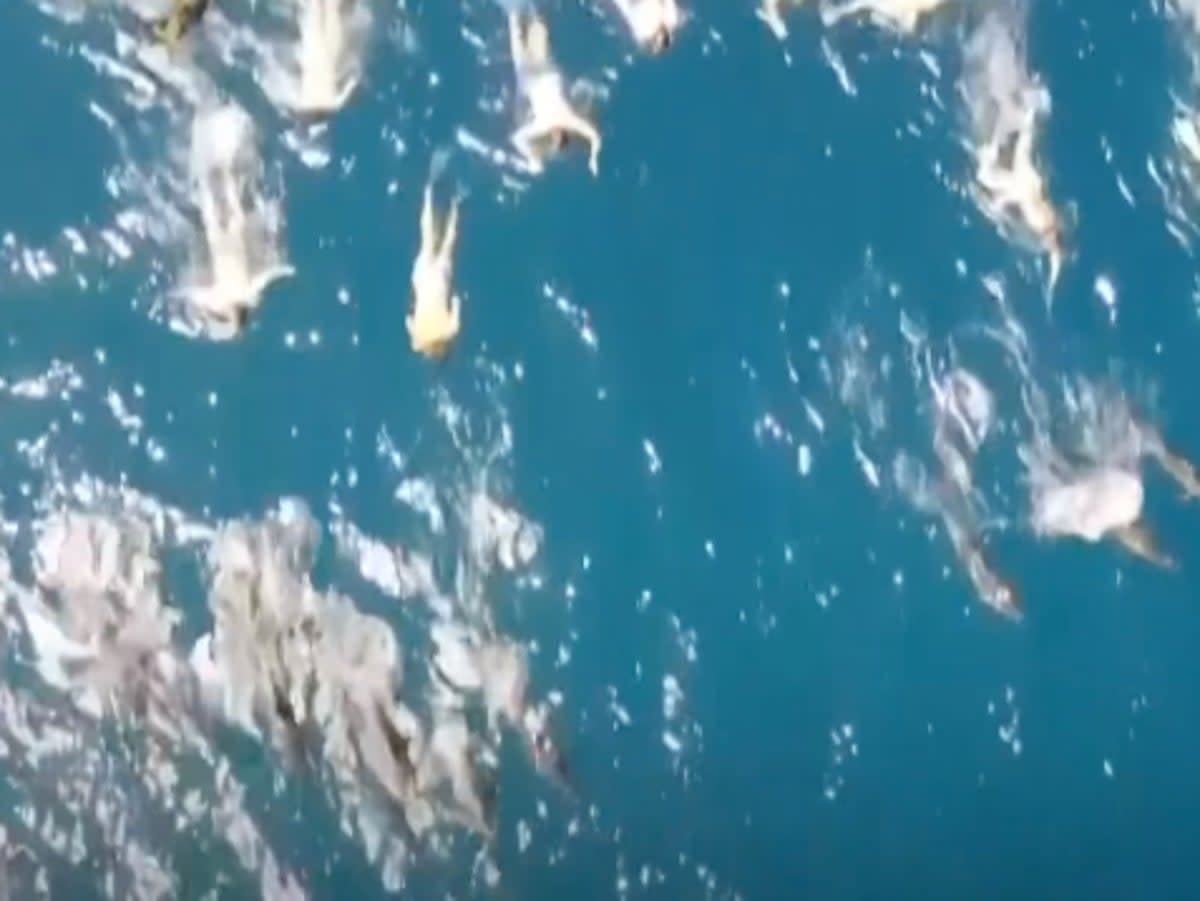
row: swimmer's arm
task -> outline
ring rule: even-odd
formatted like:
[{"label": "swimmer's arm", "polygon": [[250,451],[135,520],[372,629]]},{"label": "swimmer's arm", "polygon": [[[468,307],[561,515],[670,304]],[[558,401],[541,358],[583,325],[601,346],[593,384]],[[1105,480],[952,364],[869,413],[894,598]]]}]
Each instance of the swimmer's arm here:
[{"label": "swimmer's arm", "polygon": [[460,200],[456,197],[453,201],[448,215],[438,254],[439,261],[443,269],[448,272],[452,269],[453,259],[458,233],[459,212]]},{"label": "swimmer's arm", "polygon": [[434,253],[436,248],[436,241],[432,189],[432,185],[427,184],[424,191],[422,209],[420,217],[420,248],[419,252],[421,256],[426,256]]},{"label": "swimmer's arm", "polygon": [[515,65],[519,67],[523,65],[527,58],[524,44],[520,17],[517,12],[509,12],[508,21],[511,54]]},{"label": "swimmer's arm", "polygon": [[598,174],[598,161],[602,143],[601,137],[595,126],[587,119],[573,112],[564,125],[589,143],[590,147],[589,168],[593,175]]},{"label": "swimmer's arm", "polygon": [[529,168],[536,172],[541,172],[543,168],[543,162],[539,153],[534,148],[534,137],[540,126],[536,121],[530,121],[518,128],[514,133],[511,140],[516,148],[524,158]]}]

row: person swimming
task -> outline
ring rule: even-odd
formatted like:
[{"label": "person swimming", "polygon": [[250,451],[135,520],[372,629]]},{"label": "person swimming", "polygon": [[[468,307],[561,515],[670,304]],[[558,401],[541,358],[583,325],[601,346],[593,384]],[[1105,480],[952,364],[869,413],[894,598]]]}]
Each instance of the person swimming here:
[{"label": "person swimming", "polygon": [[612,0],[625,20],[636,43],[642,48],[655,55],[663,53],[671,47],[675,31],[679,29],[682,19],[676,0]]},{"label": "person swimming", "polygon": [[934,428],[933,447],[940,469],[940,478],[935,486],[932,507],[938,514],[957,559],[965,571],[978,600],[1006,618],[1019,622],[1024,612],[1023,598],[1016,586],[997,571],[988,556],[979,524],[979,512],[974,501],[972,464],[974,455],[987,433],[986,421],[991,402],[977,381],[957,371],[943,384],[933,386],[938,410]]},{"label": "person swimming", "polygon": [[457,239],[459,210],[458,198],[453,201],[440,240],[438,235],[433,207],[432,184],[426,186],[420,222],[421,245],[412,270],[413,305],[405,321],[413,350],[435,360],[444,359],[461,326],[461,299],[452,290],[454,253]]},{"label": "person swimming", "polygon": [[1048,258],[1051,289],[1056,284],[1063,262],[1065,253],[1061,218],[1050,200],[1046,181],[1035,161],[1034,142],[1038,125],[1037,118],[1048,105],[1048,100],[1039,93],[1011,130],[996,137],[977,151],[976,181],[982,194],[983,205],[993,216],[1003,217],[1013,213]]},{"label": "person swimming", "polygon": [[157,39],[169,47],[176,45],[181,39],[199,23],[208,10],[211,0],[173,0],[172,12],[152,24],[152,29]]},{"label": "person swimming", "polygon": [[357,59],[359,36],[355,31],[366,26],[355,24],[355,18],[367,15],[360,7],[335,0],[304,0],[299,23],[300,38],[296,51],[298,78],[294,108],[301,121],[312,122],[327,119],[343,106],[356,89],[361,78]]},{"label": "person swimming", "polygon": [[543,20],[534,13],[528,13],[529,21],[523,22],[522,12],[511,12],[508,17],[511,50],[519,93],[528,105],[528,119],[513,133],[512,142],[521,153],[530,169],[537,174],[543,171],[545,158],[566,148],[569,144],[569,136],[576,136],[587,142],[590,148],[589,170],[598,175],[598,160],[602,142],[597,128],[572,107],[567,98],[562,75],[555,64],[550,51],[548,30]]}]

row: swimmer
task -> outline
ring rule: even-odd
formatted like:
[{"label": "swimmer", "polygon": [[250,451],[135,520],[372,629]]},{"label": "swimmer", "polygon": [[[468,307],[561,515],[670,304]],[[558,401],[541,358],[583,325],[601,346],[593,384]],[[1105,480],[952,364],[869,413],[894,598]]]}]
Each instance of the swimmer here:
[{"label": "swimmer", "polygon": [[1153,532],[1143,520],[1140,519],[1114,530],[1110,535],[1127,551],[1151,564],[1167,570],[1178,570],[1178,562],[1160,550]]},{"label": "swimmer", "polygon": [[169,14],[153,24],[152,29],[155,35],[161,42],[169,47],[173,47],[194,27],[198,24],[208,10],[211,0],[173,0],[173,7]]},{"label": "swimmer", "polygon": [[676,0],[613,0],[618,10],[625,19],[635,41],[640,47],[655,55],[661,54],[670,48],[674,35],[681,23],[681,16]]},{"label": "swimmer", "polygon": [[944,4],[948,0],[847,0],[840,4],[830,3],[824,6],[821,11],[822,21],[827,25],[831,25],[843,18],[860,14],[865,12],[871,20],[881,25],[909,35],[914,34],[924,18]]},{"label": "swimmer", "polygon": [[550,51],[548,31],[543,19],[531,13],[528,23],[523,26],[520,13],[514,12],[508,16],[511,48],[519,93],[528,104],[528,120],[513,133],[512,142],[522,154],[531,170],[537,173],[543,171],[546,152],[557,152],[566,147],[570,136],[574,135],[586,141],[590,146],[589,168],[593,175],[598,174],[598,161],[602,140],[594,125],[574,110],[567,99],[562,76],[554,62]]},{"label": "swimmer", "polygon": [[318,121],[329,117],[344,105],[359,83],[358,69],[354,59],[353,36],[348,32],[346,17],[355,13],[355,9],[345,10],[341,0],[306,0],[300,21],[300,39],[297,54],[300,78],[296,108],[298,114],[305,121]]},{"label": "swimmer", "polygon": [[[1013,208],[1049,259],[1051,288],[1055,285],[1062,266],[1064,252],[1060,217],[1049,200],[1045,180],[1034,161],[1033,143],[1036,125],[1034,108],[1027,113],[1018,130],[1001,141],[995,141],[980,150],[977,166],[977,180],[985,196],[985,204],[997,214]],[[1011,148],[1011,157],[1006,166],[1003,161],[1004,151]]]},{"label": "swimmer", "polygon": [[460,329],[460,298],[452,293],[453,259],[457,237],[459,201],[456,197],[452,204],[439,242],[433,208],[432,185],[426,185],[420,223],[421,245],[412,270],[413,305],[406,321],[413,350],[435,360],[443,360]]}]

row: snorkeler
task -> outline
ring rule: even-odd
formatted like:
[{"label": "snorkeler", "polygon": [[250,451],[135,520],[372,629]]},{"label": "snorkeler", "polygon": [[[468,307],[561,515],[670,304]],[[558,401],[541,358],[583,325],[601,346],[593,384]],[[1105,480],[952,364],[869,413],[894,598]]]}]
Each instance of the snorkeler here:
[{"label": "snorkeler", "polygon": [[534,173],[543,171],[545,156],[564,150],[573,134],[590,144],[589,170],[598,175],[598,159],[601,147],[601,138],[595,126],[572,107],[567,99],[562,76],[551,56],[548,31],[544,21],[534,13],[530,13],[528,23],[523,25],[521,13],[511,12],[508,17],[511,49],[519,94],[528,102],[528,120],[513,133],[512,140]]},{"label": "snorkeler", "polygon": [[612,0],[624,18],[637,44],[642,48],[653,54],[660,54],[668,50],[673,42],[673,38],[681,23],[681,16],[676,0]]},{"label": "snorkeler", "polygon": [[176,45],[191,29],[199,23],[209,8],[210,0],[173,0],[173,7],[168,15],[154,23],[152,27],[155,35],[160,41],[169,47]]},{"label": "snorkeler", "polygon": [[459,202],[457,198],[452,203],[442,236],[438,237],[433,208],[432,185],[426,185],[420,222],[420,248],[412,269],[413,304],[406,322],[413,350],[435,360],[443,359],[460,329],[460,298],[452,293],[453,259],[457,237]]}]

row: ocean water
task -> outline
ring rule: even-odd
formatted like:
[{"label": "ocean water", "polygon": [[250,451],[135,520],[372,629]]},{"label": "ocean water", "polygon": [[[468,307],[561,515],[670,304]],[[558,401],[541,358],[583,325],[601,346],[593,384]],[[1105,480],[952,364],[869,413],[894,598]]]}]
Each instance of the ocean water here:
[{"label": "ocean water", "polygon": [[[1021,17],[1027,61],[1053,96],[1039,151],[1051,195],[1068,220],[1068,259],[1053,291],[1036,253],[999,233],[971,197],[963,50],[987,3],[953,0],[912,38],[856,21],[826,27],[812,8],[789,12],[790,36],[779,42],[744,3],[695,2],[669,54],[638,54],[609,5],[541,4],[562,69],[589,82],[605,141],[597,179],[569,157],[534,178],[495,156],[511,127],[512,77],[500,6],[374,2],[360,89],[315,138],[270,103],[230,35],[266,28],[264,9],[222,1],[191,43],[195,63],[252,116],[295,276],[271,284],[244,335],[222,342],[179,330],[170,297],[188,258],[185,197],[171,177],[187,154],[190,106],[166,88],[135,88],[105,58],[142,72],[115,35],[137,35],[129,7],[97,3],[79,19],[49,0],[0,10],[8,118],[0,143],[4,411],[0,480],[7,561],[2,714],[6,888],[13,897],[404,897],[601,898],[1190,897],[1196,888],[1189,816],[1200,797],[1195,545],[1200,510],[1147,466],[1145,518],[1180,569],[1157,570],[1114,546],[1036,537],[1020,450],[1041,435],[1108,446],[1096,419],[1128,395],[1177,452],[1200,458],[1200,420],[1192,402],[1197,283],[1188,162],[1170,127],[1192,105],[1195,33],[1179,8],[1031,1]],[[442,618],[528,648],[529,697],[545,701],[567,769],[566,785],[535,766],[517,723],[471,727],[496,758],[493,834],[448,822],[422,834],[385,815],[383,833],[405,843],[394,855],[356,819],[354,795],[323,766],[297,766],[267,740],[161,701],[202,746],[163,740],[121,688],[147,681],[214,627],[212,542],[223,522],[261,523],[287,497],[304,501],[319,532],[310,581],[387,624],[405,661],[397,692],[427,725],[432,624]],[[40,667],[28,598],[55,593],[35,571],[37,535],[64,510],[149,526],[163,573],[163,604],[180,618],[153,658],[98,692],[98,714]],[[1012,622],[978,602],[938,518],[895,478],[898,456],[933,471],[931,385],[953,365],[973,371],[995,397],[995,420],[971,474],[984,499],[988,558],[1022,594],[1025,616]],[[410,352],[404,323],[422,192],[433,170],[440,206],[464,196],[456,279],[464,304],[463,333],[440,365]]]}]

